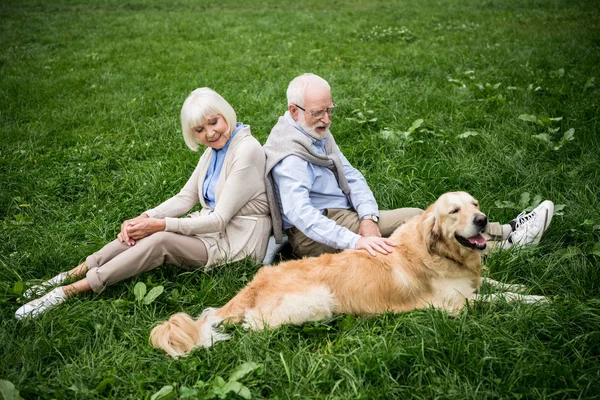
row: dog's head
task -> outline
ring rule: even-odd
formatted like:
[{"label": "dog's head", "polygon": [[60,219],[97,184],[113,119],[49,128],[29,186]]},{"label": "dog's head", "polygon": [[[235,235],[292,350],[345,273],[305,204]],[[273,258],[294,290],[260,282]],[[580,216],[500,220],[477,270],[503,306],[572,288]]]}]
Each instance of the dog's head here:
[{"label": "dog's head", "polygon": [[487,216],[480,211],[478,201],[466,192],[451,192],[443,195],[427,209],[423,216],[423,227],[426,240],[430,250],[439,252],[453,259],[463,259],[471,253],[481,251],[486,248],[486,242],[481,233],[485,231],[488,224]]}]

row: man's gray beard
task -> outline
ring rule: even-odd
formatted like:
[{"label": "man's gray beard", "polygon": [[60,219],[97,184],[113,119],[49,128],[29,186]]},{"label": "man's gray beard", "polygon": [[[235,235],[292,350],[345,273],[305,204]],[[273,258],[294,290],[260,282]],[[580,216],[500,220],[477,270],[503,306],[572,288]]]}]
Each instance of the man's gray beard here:
[{"label": "man's gray beard", "polygon": [[324,138],[329,132],[329,128],[327,128],[325,132],[321,135],[318,133],[314,127],[309,127],[307,126],[303,117],[301,117],[297,123],[302,129],[312,137],[318,140],[320,140]]}]

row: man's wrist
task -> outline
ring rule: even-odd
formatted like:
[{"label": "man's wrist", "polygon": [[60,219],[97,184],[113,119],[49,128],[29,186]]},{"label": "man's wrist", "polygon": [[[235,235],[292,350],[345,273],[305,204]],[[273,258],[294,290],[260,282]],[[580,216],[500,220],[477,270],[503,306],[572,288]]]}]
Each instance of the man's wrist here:
[{"label": "man's wrist", "polygon": [[365,215],[360,218],[360,222],[367,221],[371,221],[375,223],[378,223],[379,221],[379,217],[375,214],[368,214],[366,215]]}]

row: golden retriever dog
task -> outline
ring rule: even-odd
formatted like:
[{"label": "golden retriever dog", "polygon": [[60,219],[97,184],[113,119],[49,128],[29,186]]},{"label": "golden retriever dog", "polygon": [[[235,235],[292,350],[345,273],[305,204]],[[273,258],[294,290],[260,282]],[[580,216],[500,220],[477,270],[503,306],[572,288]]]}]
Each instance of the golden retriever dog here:
[{"label": "golden retriever dog", "polygon": [[[415,217],[396,229],[390,237],[397,245],[391,254],[372,256],[365,251],[348,250],[335,254],[325,254],[319,257],[288,261],[275,266],[264,266],[257,273],[251,282],[220,309],[206,309],[197,320],[184,313],[178,313],[152,330],[150,338],[153,347],[160,348],[175,358],[186,354],[197,346],[209,347],[217,341],[226,340],[230,336],[217,331],[221,323],[240,323],[253,330],[272,329],[282,324],[296,324],[328,318],[341,313],[365,315],[407,311],[431,307],[442,309],[454,314],[460,311],[468,301],[476,298],[482,281],[482,251],[486,249],[486,241],[482,235],[488,224],[487,216],[481,212],[477,200],[465,192],[445,193],[420,216]],[[508,292],[503,299],[531,302],[542,300],[542,296],[527,296]],[[523,289],[518,285],[508,285],[502,289]],[[497,286],[503,284],[489,281]]]}]

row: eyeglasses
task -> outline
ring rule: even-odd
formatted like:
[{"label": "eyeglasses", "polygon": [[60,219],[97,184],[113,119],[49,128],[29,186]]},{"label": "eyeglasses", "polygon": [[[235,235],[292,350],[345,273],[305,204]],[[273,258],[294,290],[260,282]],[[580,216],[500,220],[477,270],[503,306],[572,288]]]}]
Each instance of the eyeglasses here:
[{"label": "eyeglasses", "polygon": [[320,110],[310,112],[305,109],[297,104],[294,103],[294,105],[303,111],[309,114],[314,118],[319,119],[324,117],[326,112],[330,117],[338,106],[334,102],[332,107]]}]

